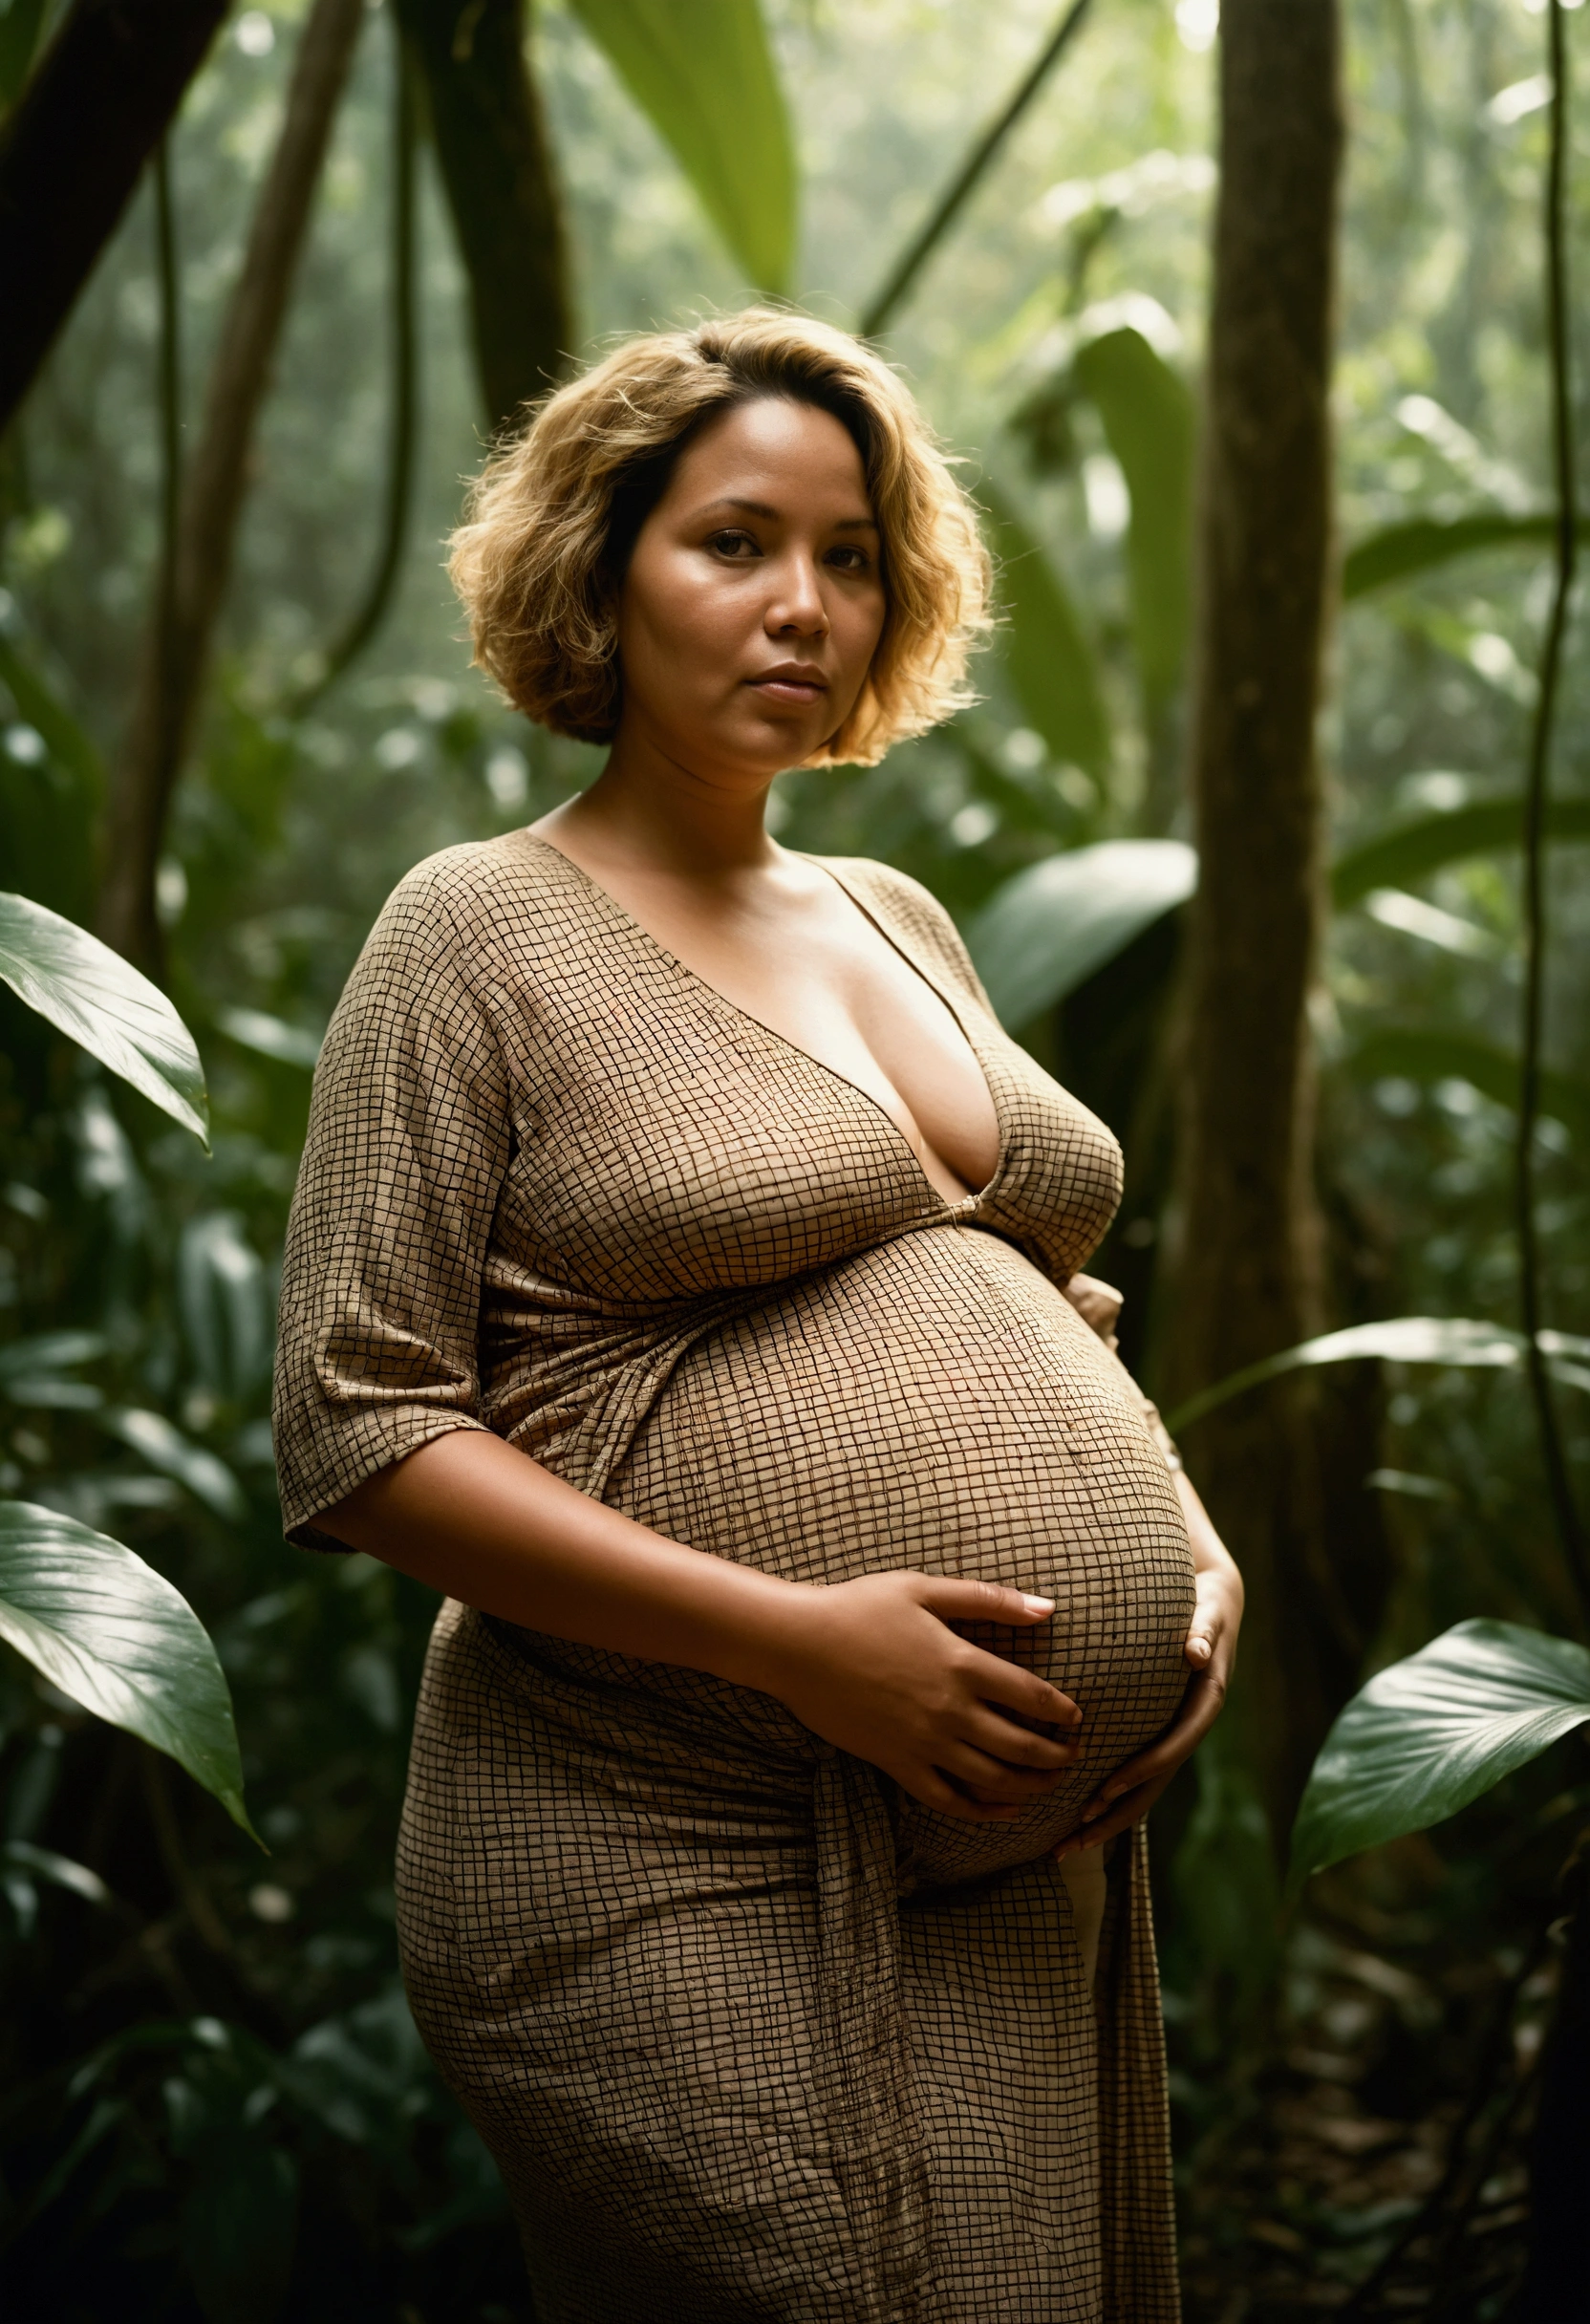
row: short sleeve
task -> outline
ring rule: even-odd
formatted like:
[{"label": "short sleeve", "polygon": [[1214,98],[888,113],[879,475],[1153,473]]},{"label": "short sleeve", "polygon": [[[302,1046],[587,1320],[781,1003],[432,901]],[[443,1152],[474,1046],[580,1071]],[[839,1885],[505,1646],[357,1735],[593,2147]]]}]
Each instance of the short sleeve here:
[{"label": "short sleeve", "polygon": [[333,1018],[315,1077],[309,1130],[285,1247],[274,1407],[276,1458],[287,1537],[306,1547],[346,1548],[312,1523],[367,1478],[429,1440],[458,1428],[480,1428],[478,1331],[486,1250],[510,1148],[509,1085],[477,953],[455,918],[458,884],[441,857],[411,873],[388,902],[358,959]]}]

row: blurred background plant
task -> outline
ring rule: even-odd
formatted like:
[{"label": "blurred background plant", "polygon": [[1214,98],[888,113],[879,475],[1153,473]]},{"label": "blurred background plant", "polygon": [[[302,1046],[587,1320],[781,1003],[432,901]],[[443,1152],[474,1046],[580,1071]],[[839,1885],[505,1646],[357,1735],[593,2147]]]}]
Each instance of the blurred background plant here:
[{"label": "blurred background plant", "polygon": [[[113,80],[108,133],[52,247],[80,296],[34,285],[0,373],[0,859],[5,886],[101,933],[161,978],[200,1042],[211,1098],[211,1155],[0,991],[0,1492],[123,1539],[184,1593],[213,1634],[232,1691],[261,1856],[217,1807],[5,1651],[0,1668],[5,2097],[0,2098],[0,2281],[18,2318],[398,2319],[483,2324],[526,2313],[510,2230],[491,2167],[418,2048],[396,1977],[390,1868],[409,1716],[433,1602],[369,1559],[318,1562],[281,1544],[267,1423],[275,1271],[320,1033],[379,901],[421,855],[523,824],[589,779],[598,755],[526,728],[467,669],[440,549],[489,428],[608,336],[773,292],[883,332],[987,508],[1006,616],[977,709],[875,768],[784,778],[774,818],[786,845],[883,856],[927,882],[962,922],[1005,1020],[1127,1142],[1128,1197],[1096,1268],[1127,1290],[1126,1355],[1172,1402],[1304,1331],[1198,1366],[1174,1329],[1192,1190],[1176,1146],[1198,809],[1197,445],[1210,353],[1218,24],[1214,0],[973,3],[805,0],[276,0],[242,10],[161,0],[160,73]],[[1330,894],[1295,1069],[1320,1085],[1311,1171],[1320,1329],[1420,1316],[1504,1328],[1436,1364],[1407,1339],[1229,1405],[1309,1455],[1314,1528],[1278,1570],[1332,1650],[1303,1669],[1284,1633],[1268,1658],[1290,1704],[1253,1687],[1153,1820],[1192,2315],[1224,2324],[1341,2308],[1483,2318],[1508,2313],[1524,2266],[1525,2143],[1558,1970],[1558,1869],[1590,1802],[1581,1740],[1567,1735],[1450,1821],[1335,1866],[1278,1919],[1284,1823],[1323,1730],[1360,1681],[1465,1619],[1576,1630],[1518,1356],[1512,1157],[1518,1083],[1521,793],[1549,573],[1552,489],[1539,224],[1551,82],[1538,0],[1346,2],[1347,119],[1333,400],[1342,612],[1320,605]],[[1585,1190],[1590,687],[1573,628],[1562,665],[1546,857],[1552,938],[1536,1167],[1545,1314],[1569,1371],[1590,1324]],[[0,17],[0,185],[80,152],[97,0],[13,0]],[[1582,1497],[1590,1438],[1582,1378],[1557,1382],[1567,1459]],[[1219,1496],[1225,1455],[1214,1412],[1186,1434],[1192,1474]],[[1584,247],[1587,128],[1569,158],[1569,243]],[[1245,35],[1253,0],[1227,0],[1227,50]],[[44,134],[75,94],[78,146]]]}]

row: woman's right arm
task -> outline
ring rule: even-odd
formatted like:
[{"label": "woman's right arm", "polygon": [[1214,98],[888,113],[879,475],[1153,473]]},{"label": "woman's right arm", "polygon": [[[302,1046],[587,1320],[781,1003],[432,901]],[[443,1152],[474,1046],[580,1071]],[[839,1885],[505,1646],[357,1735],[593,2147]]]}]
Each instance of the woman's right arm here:
[{"label": "woman's right arm", "polygon": [[[995,1585],[897,1570],[826,1587],[794,1583],[671,1540],[588,1496],[488,1431],[464,1427],[440,1435],[369,1477],[316,1521],[319,1529],[473,1606],[520,1625],[622,1654],[689,1667],[773,1695],[824,1739],[878,1766],[927,1807],[970,1820],[1010,1819],[1062,1778],[1076,1755],[1077,1707],[1044,1680],[958,1636],[949,1623],[1030,1626],[1050,1617],[1052,1603]],[[1064,1741],[1032,1731],[1035,1725],[1068,1731]]]}]

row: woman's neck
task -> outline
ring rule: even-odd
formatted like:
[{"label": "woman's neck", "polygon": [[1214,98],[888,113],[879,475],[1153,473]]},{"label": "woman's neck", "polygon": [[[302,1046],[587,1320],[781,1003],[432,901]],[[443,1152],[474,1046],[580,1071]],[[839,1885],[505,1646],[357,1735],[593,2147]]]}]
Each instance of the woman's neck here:
[{"label": "woman's neck", "polygon": [[772,781],[758,770],[700,770],[676,758],[653,738],[629,736],[621,729],[602,773],[585,792],[541,819],[535,828],[556,842],[562,833],[578,842],[582,853],[708,884],[771,866],[779,852],[764,828],[764,807]]}]

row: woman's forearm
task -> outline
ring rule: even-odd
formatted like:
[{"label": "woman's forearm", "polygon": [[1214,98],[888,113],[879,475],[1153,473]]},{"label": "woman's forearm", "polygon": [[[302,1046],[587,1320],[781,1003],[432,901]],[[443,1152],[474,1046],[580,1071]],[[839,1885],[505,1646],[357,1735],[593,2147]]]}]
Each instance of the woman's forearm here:
[{"label": "woman's forearm", "polygon": [[736,1683],[769,1690],[775,1636],[788,1625],[801,1586],[675,1542],[583,1494],[493,1434],[473,1429],[452,1431],[375,1474],[318,1521],[335,1537],[449,1596],[520,1625],[612,1651],[701,1669]]},{"label": "woman's forearm", "polygon": [[1184,1468],[1172,1472],[1173,1481],[1185,1514],[1194,1568],[1197,1575],[1219,1575],[1234,1589],[1238,1608],[1242,1602],[1242,1585],[1239,1570],[1224,1544]]},{"label": "woman's forearm", "polygon": [[952,1625],[990,1621],[1019,1628],[1049,1620],[1053,1603],[1002,1585],[888,1570],[825,1588],[791,1582],[668,1539],[573,1488],[488,1431],[451,1431],[369,1479],[319,1519],[327,1531],[439,1590],[519,1625],[645,1660],[683,1665],[774,1696],[823,1739],[874,1764],[927,1805],[971,1819],[1013,1816],[1058,1782],[1078,1748],[1070,1731],[1080,1716],[1075,1704],[1047,1682],[957,1635]]}]

